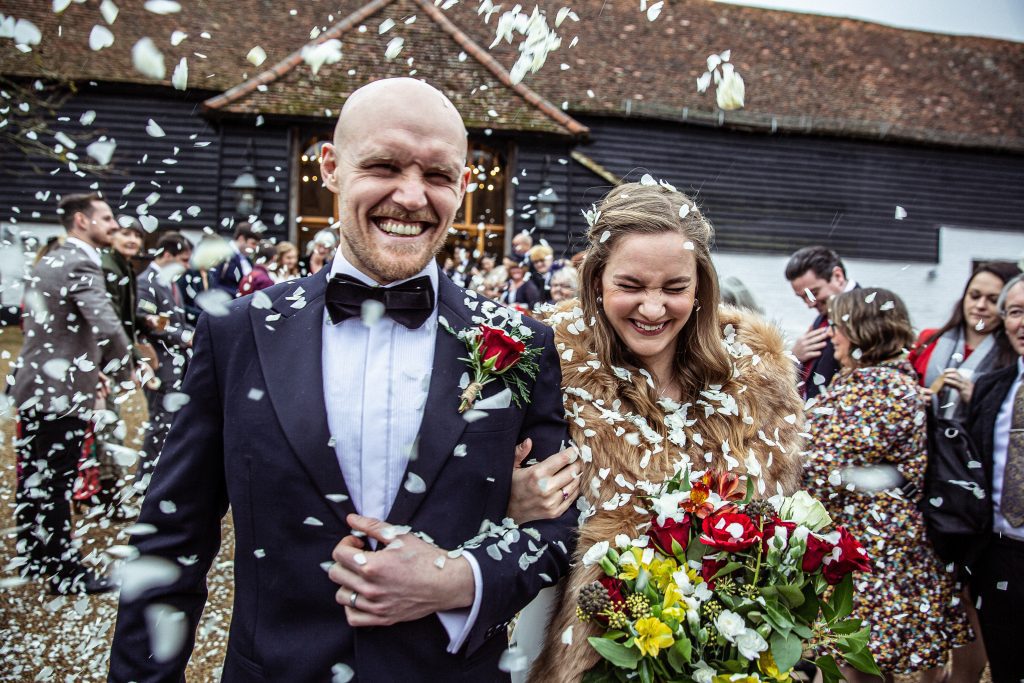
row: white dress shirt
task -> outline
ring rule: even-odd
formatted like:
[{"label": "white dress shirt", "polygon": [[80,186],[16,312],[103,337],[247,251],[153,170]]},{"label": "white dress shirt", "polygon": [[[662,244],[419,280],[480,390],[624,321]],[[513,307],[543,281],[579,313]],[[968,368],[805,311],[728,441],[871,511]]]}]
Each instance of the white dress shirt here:
[{"label": "white dress shirt", "polygon": [[70,243],[82,250],[93,263],[102,268],[102,260],[100,252],[95,247],[76,237],[67,237],[64,243]]},{"label": "white dress shirt", "polygon": [[992,499],[994,511],[993,532],[1018,541],[1024,541],[1024,526],[1015,528],[1011,526],[1001,512],[1001,498],[1009,443],[1015,396],[1021,385],[1024,374],[1024,358],[1018,358],[1017,367],[1017,375],[998,413],[994,428],[992,461]]},{"label": "white dress shirt", "polygon": [[[417,443],[430,384],[438,323],[437,298],[439,273],[432,260],[416,277],[427,275],[435,293],[435,308],[421,328],[411,330],[385,316],[370,327],[356,316],[333,326],[325,310],[322,355],[324,393],[329,427],[338,461],[355,508],[361,515],[385,520],[404,481],[405,471]],[[475,587],[474,603],[470,608],[440,612],[438,616],[450,639],[448,650],[452,654],[460,649],[477,617],[482,596],[482,580],[477,562],[469,553],[463,553],[473,570]],[[339,249],[334,258],[330,275],[345,274],[371,286],[378,285],[346,260]]]}]

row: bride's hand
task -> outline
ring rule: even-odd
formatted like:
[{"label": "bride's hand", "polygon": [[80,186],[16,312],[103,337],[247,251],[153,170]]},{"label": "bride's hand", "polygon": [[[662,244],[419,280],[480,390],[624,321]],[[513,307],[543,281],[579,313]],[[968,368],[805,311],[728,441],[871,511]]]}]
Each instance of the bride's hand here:
[{"label": "bride's hand", "polygon": [[552,519],[561,516],[576,499],[579,486],[579,472],[574,464],[579,455],[575,447],[570,447],[549,457],[542,462],[526,467],[521,466],[532,448],[532,440],[528,438],[516,448],[511,495],[506,515],[519,524],[544,519]]}]

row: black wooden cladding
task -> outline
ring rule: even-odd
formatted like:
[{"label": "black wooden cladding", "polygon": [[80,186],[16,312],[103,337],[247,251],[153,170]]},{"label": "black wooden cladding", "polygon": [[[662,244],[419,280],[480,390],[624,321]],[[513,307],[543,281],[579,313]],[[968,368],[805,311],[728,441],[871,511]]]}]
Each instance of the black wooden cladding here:
[{"label": "black wooden cladding", "polygon": [[[931,262],[938,259],[938,227],[942,225],[991,230],[1021,231],[1024,212],[1024,155],[922,147],[901,144],[811,137],[774,136],[633,119],[584,118],[592,137],[578,149],[618,176],[637,181],[647,172],[694,196],[716,228],[718,250],[787,253],[806,245],[823,243],[852,258]],[[581,235],[587,225],[578,212],[569,215],[574,233]],[[896,206],[902,206],[908,214],[903,220],[895,220]],[[576,197],[573,205],[590,203]]]},{"label": "black wooden cladding", "polygon": [[[57,222],[57,196],[99,189],[117,213],[137,214],[137,209],[153,191],[161,197],[147,212],[158,219],[158,230],[201,229],[208,227],[225,234],[231,230],[223,221],[233,218],[237,194],[230,186],[246,164],[246,144],[251,137],[254,143],[257,178],[264,188],[262,217],[271,235],[286,236],[288,227],[289,149],[287,128],[225,125],[223,131],[200,115],[199,103],[172,91],[162,95],[104,91],[95,91],[84,85],[81,93],[68,100],[51,124],[53,134],[61,130],[80,143],[74,150],[82,162],[90,161],[85,149],[89,141],[104,135],[117,141],[109,170],[80,177],[59,160],[27,157],[11,145],[0,147],[0,219],[22,222]],[[163,137],[152,137],[145,129],[150,118],[165,132]],[[80,124],[81,115],[90,110],[97,113],[91,126]],[[42,140],[51,147],[56,142],[51,135]],[[195,217],[188,212],[191,206],[200,208]],[[38,191],[50,193],[43,199],[35,197]],[[132,182],[135,186],[127,195],[122,192]],[[281,224],[274,221],[275,214],[283,217]],[[78,141],[77,136],[90,136]]]}]

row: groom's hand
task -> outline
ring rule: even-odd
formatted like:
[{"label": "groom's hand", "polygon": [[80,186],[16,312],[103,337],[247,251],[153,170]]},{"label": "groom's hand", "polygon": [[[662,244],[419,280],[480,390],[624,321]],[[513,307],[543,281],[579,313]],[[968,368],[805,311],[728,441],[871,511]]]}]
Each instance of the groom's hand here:
[{"label": "groom's hand", "polygon": [[334,561],[328,572],[330,579],[340,586],[336,594],[336,601],[344,607],[350,626],[381,626],[418,619],[433,613],[470,606],[474,601],[475,589],[472,568],[464,558],[449,558],[446,551],[428,543],[411,534],[395,535],[393,526],[377,519],[351,514],[346,519],[352,529],[378,541],[378,551],[366,550],[363,541],[355,536],[347,536],[338,543],[332,554]]}]

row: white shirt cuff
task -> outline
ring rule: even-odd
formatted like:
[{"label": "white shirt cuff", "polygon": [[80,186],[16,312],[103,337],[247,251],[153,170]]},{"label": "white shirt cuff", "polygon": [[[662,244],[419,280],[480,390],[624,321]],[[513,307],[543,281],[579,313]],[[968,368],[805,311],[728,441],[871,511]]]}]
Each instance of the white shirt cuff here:
[{"label": "white shirt cuff", "polygon": [[465,558],[472,570],[474,581],[474,600],[472,605],[468,608],[443,611],[436,613],[450,640],[447,651],[450,655],[457,653],[465,642],[477,619],[482,601],[482,578],[479,565],[473,556],[467,552],[463,552],[461,557]]}]

